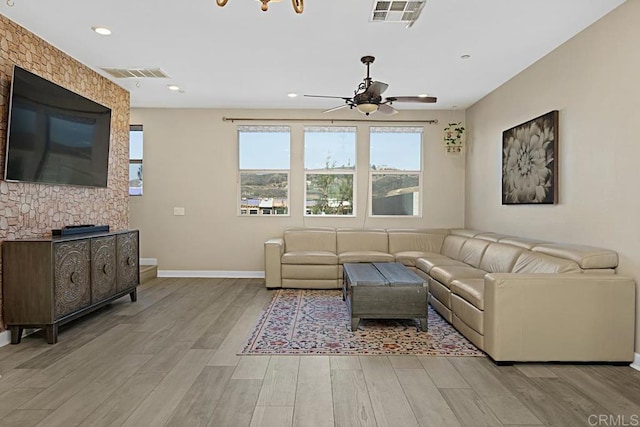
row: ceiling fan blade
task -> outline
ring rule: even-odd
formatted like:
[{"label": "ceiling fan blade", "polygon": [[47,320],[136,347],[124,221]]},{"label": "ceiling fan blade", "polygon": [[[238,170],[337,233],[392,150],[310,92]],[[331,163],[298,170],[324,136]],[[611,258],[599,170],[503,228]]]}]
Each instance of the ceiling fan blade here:
[{"label": "ceiling fan blade", "polygon": [[321,113],[328,113],[334,111],[339,110],[346,107],[350,107],[350,105],[349,104],[345,104],[343,105],[326,110]]},{"label": "ceiling fan blade", "polygon": [[398,97],[386,97],[387,102],[405,102],[426,103],[437,103],[437,97],[430,97],[408,96],[400,96]]},{"label": "ceiling fan blade", "polygon": [[319,95],[306,95],[305,93],[304,97],[310,97],[323,98],[342,99],[346,101],[350,101],[352,99],[349,97],[329,96]]},{"label": "ceiling fan blade", "polygon": [[381,95],[388,87],[388,84],[381,82],[377,81],[373,81],[369,87],[365,92],[366,93],[376,97]]},{"label": "ceiling fan blade", "polygon": [[391,106],[387,104],[380,104],[378,110],[379,113],[386,115],[394,115],[398,113],[396,109]]}]

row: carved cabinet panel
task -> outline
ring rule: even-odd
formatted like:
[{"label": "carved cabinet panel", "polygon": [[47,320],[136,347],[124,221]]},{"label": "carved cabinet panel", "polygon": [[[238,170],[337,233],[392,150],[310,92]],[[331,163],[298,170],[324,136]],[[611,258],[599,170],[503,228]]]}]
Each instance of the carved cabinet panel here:
[{"label": "carved cabinet panel", "polygon": [[65,242],[54,244],[54,253],[55,273],[54,282],[55,304],[55,317],[56,319],[89,305],[91,297],[90,276],[90,242],[87,238],[86,240]]},{"label": "carved cabinet panel", "polygon": [[91,282],[92,286],[91,293],[91,302],[96,303],[116,293],[116,236],[103,237],[91,239]]},{"label": "carved cabinet panel", "polygon": [[138,232],[131,232],[117,235],[117,262],[118,266],[117,271],[117,287],[118,291],[137,285],[139,281]]}]

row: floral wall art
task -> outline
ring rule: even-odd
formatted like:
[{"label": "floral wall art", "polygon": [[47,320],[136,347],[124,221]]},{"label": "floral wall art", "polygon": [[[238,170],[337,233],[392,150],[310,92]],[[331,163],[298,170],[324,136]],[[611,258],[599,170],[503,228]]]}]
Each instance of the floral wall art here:
[{"label": "floral wall art", "polygon": [[503,132],[502,149],[502,204],[555,204],[558,200],[558,185],[557,181],[558,169],[557,155],[558,151],[558,111],[554,110]]}]

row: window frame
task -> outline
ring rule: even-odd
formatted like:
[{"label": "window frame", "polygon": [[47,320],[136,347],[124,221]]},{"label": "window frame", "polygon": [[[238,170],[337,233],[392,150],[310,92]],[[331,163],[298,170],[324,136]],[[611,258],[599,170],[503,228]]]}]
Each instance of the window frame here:
[{"label": "window frame", "polygon": [[[369,129],[369,163],[368,190],[367,199],[368,203],[367,215],[372,218],[423,218],[423,198],[424,154],[424,127],[408,126],[371,126]],[[410,169],[402,170],[395,169],[381,170],[374,170],[371,166],[371,134],[374,133],[374,129],[382,129],[378,133],[384,133],[383,129],[388,129],[387,133],[420,133],[420,141],[419,145],[420,151],[420,170],[414,170]],[[378,215],[373,213],[373,179],[374,175],[397,175],[418,176],[418,204],[417,214],[413,215]]]},{"label": "window frame", "polygon": [[[316,218],[352,218],[357,216],[357,127],[351,126],[305,126],[303,132],[303,156],[304,184],[303,205],[302,207],[303,217]],[[341,214],[317,214],[307,213],[308,175],[352,175],[352,207],[351,214],[339,215]],[[306,162],[307,158],[306,139],[305,137],[307,132],[346,133],[353,132],[354,136],[353,147],[354,151],[353,168],[349,169],[344,168],[318,169],[306,169]]]}]

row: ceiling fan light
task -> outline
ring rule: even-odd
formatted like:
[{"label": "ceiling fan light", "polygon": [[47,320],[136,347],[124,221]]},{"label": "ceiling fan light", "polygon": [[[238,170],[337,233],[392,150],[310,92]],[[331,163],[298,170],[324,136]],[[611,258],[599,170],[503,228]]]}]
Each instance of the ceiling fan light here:
[{"label": "ceiling fan light", "polygon": [[369,102],[365,103],[358,104],[356,108],[362,113],[367,115],[371,113],[376,112],[378,109],[378,104],[368,103]]}]

